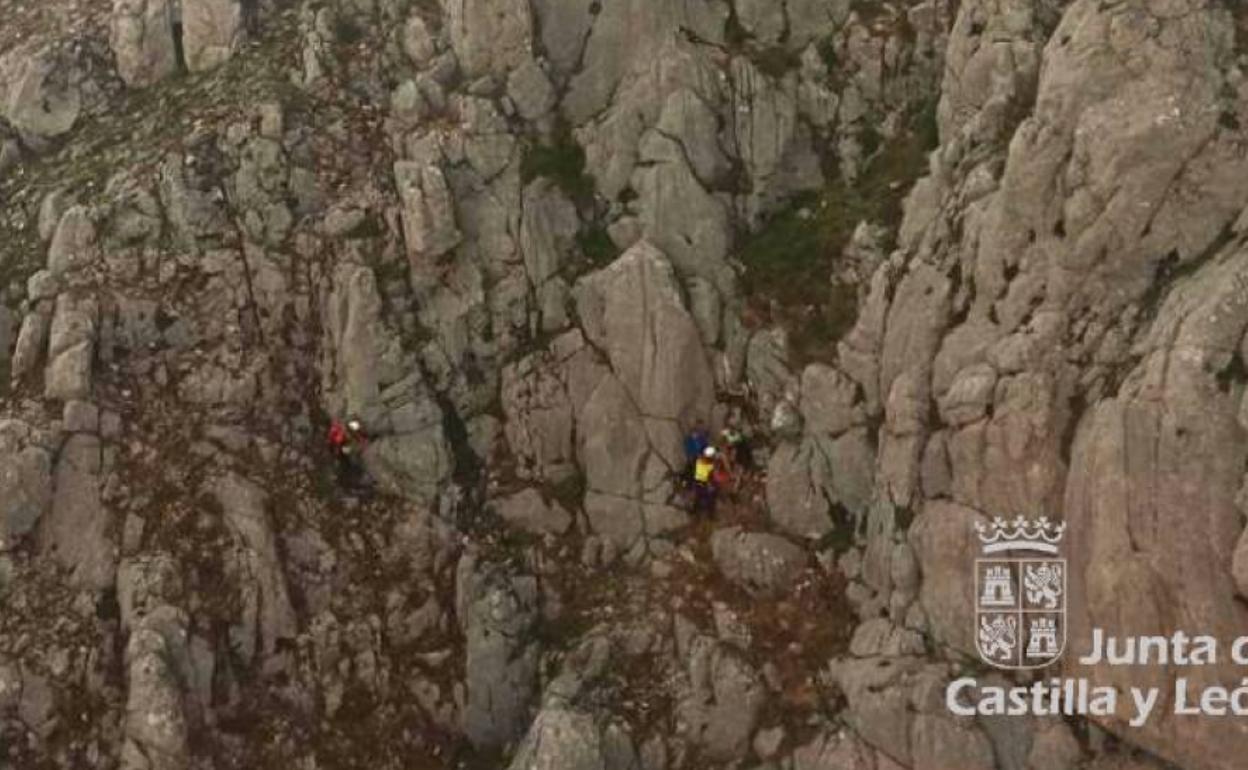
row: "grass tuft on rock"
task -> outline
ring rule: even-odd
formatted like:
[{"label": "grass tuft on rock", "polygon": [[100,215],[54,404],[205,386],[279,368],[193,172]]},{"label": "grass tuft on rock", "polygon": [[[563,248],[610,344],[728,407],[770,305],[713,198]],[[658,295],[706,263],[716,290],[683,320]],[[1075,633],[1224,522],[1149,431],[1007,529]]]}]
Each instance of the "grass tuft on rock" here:
[{"label": "grass tuft on rock", "polygon": [[797,70],[801,65],[800,55],[780,45],[765,48],[754,52],[751,56],[752,61],[760,71],[772,78],[779,79],[789,72]]},{"label": "grass tuft on rock", "polygon": [[[836,342],[851,329],[857,318],[857,287],[834,280],[835,265],[860,221],[884,224],[893,235],[900,226],[904,196],[926,169],[930,135],[922,129],[921,115],[912,120],[911,130],[883,143],[853,186],[834,172],[824,189],[798,196],[746,240],[738,254],[745,268],[744,287],[751,306],[766,323],[778,323],[788,328],[796,363],[833,360]],[[891,237],[883,246],[887,252],[896,245]]]},{"label": "grass tuft on rock", "polygon": [[521,160],[521,179],[526,185],[535,179],[541,177],[550,179],[557,185],[580,207],[592,204],[594,189],[593,179],[585,172],[585,153],[572,134],[570,126],[564,121],[558,121],[549,144],[533,144],[528,147]]},{"label": "grass tuft on rock", "polygon": [[604,227],[596,223],[585,226],[577,236],[577,242],[585,259],[589,265],[589,269],[593,269],[607,265],[619,255],[619,250]]}]

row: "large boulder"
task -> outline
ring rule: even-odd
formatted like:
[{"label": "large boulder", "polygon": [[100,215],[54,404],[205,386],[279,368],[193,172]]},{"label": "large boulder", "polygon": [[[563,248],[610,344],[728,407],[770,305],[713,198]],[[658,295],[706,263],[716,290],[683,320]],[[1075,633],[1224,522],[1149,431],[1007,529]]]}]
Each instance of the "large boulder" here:
[{"label": "large boulder", "polygon": [[174,12],[170,0],[114,0],[111,35],[111,46],[117,61],[118,72],[127,85],[134,87],[148,86],[176,72],[178,63],[173,34]]},{"label": "large boulder", "polygon": [[788,534],[798,537],[816,539],[828,533],[834,528],[833,513],[829,492],[833,470],[820,442],[813,440],[805,440],[798,444],[785,442],[770,458],[766,478],[766,494],[769,516],[774,524]]},{"label": "large boulder", "polygon": [[605,357],[608,367],[589,388],[581,387],[585,400],[574,405],[577,460],[584,473],[588,493],[586,508],[593,529],[624,550],[647,538],[676,529],[686,522],[684,513],[667,505],[673,493],[672,478],[683,466],[682,432],[696,420],[707,420],[714,397],[714,380],[697,325],[685,307],[672,267],[660,251],[643,241],[605,268],[581,279],[574,292],[585,339]]},{"label": "large boulder", "polygon": [[8,419],[0,421],[0,551],[6,550],[20,538],[31,531],[50,506],[52,497],[52,455],[46,448],[38,444],[35,432],[25,423]]},{"label": "large boulder", "polygon": [[690,684],[677,703],[677,711],[684,725],[689,742],[700,749],[707,759],[723,763],[743,760],[750,749],[750,740],[767,700],[767,693],[762,678],[747,662],[723,644],[708,636],[698,635],[689,640],[685,662]]},{"label": "large boulder", "polygon": [[536,489],[527,488],[512,495],[496,500],[493,504],[497,513],[509,524],[522,531],[537,535],[548,534],[562,534],[568,530],[572,523],[572,517],[560,503],[553,501],[548,503]]},{"label": "large boulder", "polygon": [[640,414],[649,420],[692,422],[695,418],[707,418],[714,395],[714,377],[697,326],[682,299],[680,287],[672,267],[665,255],[650,243],[640,242],[604,269],[583,278],[574,289],[578,312],[587,339],[606,354],[612,369]]},{"label": "large boulder", "polygon": [[918,658],[867,658],[834,661],[828,671],[847,699],[846,721],[864,741],[879,750],[881,762],[896,762],[902,766],[934,770],[955,767],[971,770],[993,770],[998,767],[989,738],[976,723],[950,716],[944,701],[944,692],[948,679],[948,667],[938,664],[925,664]]},{"label": "large boulder", "polygon": [[711,539],[713,557],[721,572],[732,582],[758,598],[779,598],[789,593],[807,565],[807,554],[798,546],[782,537],[766,533],[743,532],[739,526],[715,531]]},{"label": "large boulder", "polygon": [[545,708],[538,714],[510,765],[511,770],[609,770],[605,758],[602,737],[594,719],[587,714],[563,708]]},{"label": "large boulder", "polygon": [[205,71],[216,67],[229,60],[241,45],[244,31],[243,18],[243,5],[250,0],[196,0],[181,3],[184,54],[187,68],[193,72]]},{"label": "large boulder", "polygon": [[72,54],[67,46],[63,49],[55,45],[38,48],[32,44],[14,47],[0,57],[0,118],[6,119],[20,134],[37,141],[63,136],[73,129],[86,110],[88,98],[83,94],[89,80],[82,61]]}]

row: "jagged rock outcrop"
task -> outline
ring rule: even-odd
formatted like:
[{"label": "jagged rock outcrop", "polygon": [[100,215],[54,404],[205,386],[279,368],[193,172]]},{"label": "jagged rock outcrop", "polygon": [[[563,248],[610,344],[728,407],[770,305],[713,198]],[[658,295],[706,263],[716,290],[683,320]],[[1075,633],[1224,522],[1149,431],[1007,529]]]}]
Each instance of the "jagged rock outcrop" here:
[{"label": "jagged rock outcrop", "polygon": [[[1123,635],[1197,629],[1229,638],[1239,633],[1248,586],[1245,371],[1248,355],[1243,10],[1218,0],[880,0],[621,0],[397,0],[322,2],[95,0],[14,5],[0,35],[0,541],[0,766],[90,768],[490,766],[600,770],[756,767],[762,770],[1060,770],[1172,764],[1198,770],[1235,766],[1245,741],[1233,722],[1159,715],[1142,728],[1038,718],[954,718],[943,689],[974,657],[974,525],[997,516],[1042,515],[1067,523],[1071,652],[1098,626]],[[749,434],[757,467],[706,519],[686,512],[684,433],[700,421]],[[1068,666],[1098,684],[1168,686],[1178,670]],[[323,445],[329,419],[361,419],[369,441],[344,462]],[[1187,672],[1194,685],[1237,682],[1229,664]]]}]

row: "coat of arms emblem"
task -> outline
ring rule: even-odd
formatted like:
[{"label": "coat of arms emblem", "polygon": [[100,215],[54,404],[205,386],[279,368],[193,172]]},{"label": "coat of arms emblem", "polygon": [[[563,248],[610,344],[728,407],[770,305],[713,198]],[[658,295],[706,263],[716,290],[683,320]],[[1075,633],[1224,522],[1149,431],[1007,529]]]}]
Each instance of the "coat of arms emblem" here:
[{"label": "coat of arms emblem", "polygon": [[1056,661],[1065,650],[1066,560],[1060,557],[1059,547],[1066,524],[1056,524],[1043,517],[1033,522],[1019,516],[1010,523],[999,517],[990,524],[976,524],[984,555],[975,562],[976,627],[974,631],[979,656],[988,664],[1002,669],[1029,669],[1046,667]]}]

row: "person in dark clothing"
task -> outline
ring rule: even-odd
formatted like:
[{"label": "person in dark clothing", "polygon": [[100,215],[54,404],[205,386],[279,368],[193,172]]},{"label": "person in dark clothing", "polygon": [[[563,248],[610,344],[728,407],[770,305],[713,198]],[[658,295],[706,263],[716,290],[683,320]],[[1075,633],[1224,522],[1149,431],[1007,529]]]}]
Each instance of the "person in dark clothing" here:
[{"label": "person in dark clothing", "polygon": [[698,458],[702,456],[705,450],[710,444],[709,432],[704,422],[699,420],[685,438],[684,449],[687,461],[691,466]]},{"label": "person in dark clothing", "polygon": [[703,420],[698,420],[691,431],[687,434],[684,440],[684,450],[686,458],[686,464],[682,476],[682,488],[688,489],[695,470],[695,465],[710,445],[710,432]]},{"label": "person in dark clothing", "polygon": [[750,473],[753,469],[753,458],[750,443],[743,432],[734,427],[728,427],[722,433],[723,441],[735,473]]}]

